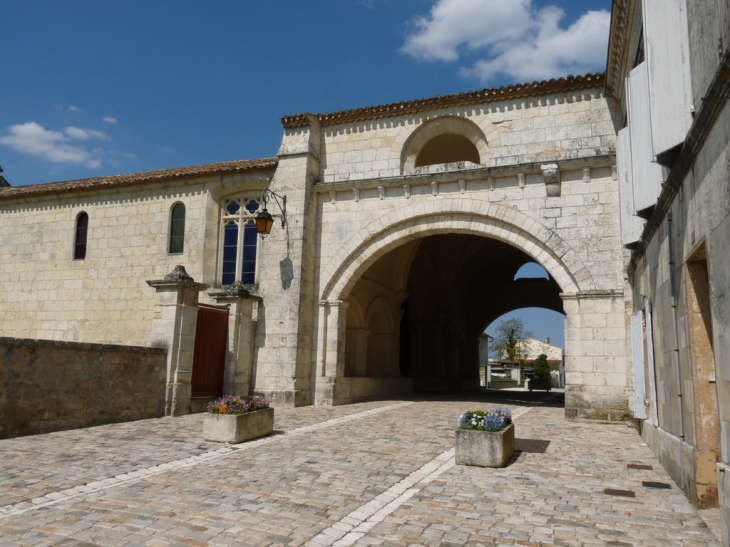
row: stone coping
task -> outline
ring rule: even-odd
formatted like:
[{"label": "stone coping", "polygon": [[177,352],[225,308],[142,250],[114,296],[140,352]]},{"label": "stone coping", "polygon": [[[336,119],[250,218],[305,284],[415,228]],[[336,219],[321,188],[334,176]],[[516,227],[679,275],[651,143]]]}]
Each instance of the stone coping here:
[{"label": "stone coping", "polygon": [[8,337],[0,337],[0,346],[5,346],[29,348],[34,347],[83,350],[102,351],[117,351],[131,353],[166,354],[168,348],[154,347],[133,346],[93,343],[54,340],[18,338]]}]

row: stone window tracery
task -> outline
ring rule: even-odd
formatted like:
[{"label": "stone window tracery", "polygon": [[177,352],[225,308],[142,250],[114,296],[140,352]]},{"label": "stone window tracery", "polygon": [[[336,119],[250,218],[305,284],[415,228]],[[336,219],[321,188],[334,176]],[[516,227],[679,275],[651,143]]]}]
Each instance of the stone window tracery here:
[{"label": "stone window tracery", "polygon": [[258,247],[258,236],[255,222],[255,218],[261,207],[260,199],[248,197],[239,196],[224,200],[222,215],[222,248],[221,271],[221,285],[229,285],[239,280],[242,284],[253,284],[256,279],[256,270]]}]

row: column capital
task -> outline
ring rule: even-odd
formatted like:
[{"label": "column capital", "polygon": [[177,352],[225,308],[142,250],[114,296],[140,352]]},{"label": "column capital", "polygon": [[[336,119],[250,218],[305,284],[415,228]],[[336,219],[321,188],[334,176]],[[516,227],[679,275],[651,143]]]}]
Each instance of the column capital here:
[{"label": "column capital", "polygon": [[176,265],[174,269],[162,279],[158,280],[147,280],[146,283],[150,286],[158,290],[170,289],[174,288],[183,289],[191,289],[199,292],[208,288],[210,286],[204,284],[195,282],[193,278],[188,274],[182,265]]},{"label": "column capital", "polygon": [[215,287],[211,288],[206,292],[209,296],[219,302],[222,302],[234,300],[241,300],[261,302],[262,298],[258,295],[252,293],[250,288],[248,288],[239,281],[237,281],[232,284],[220,287]]}]

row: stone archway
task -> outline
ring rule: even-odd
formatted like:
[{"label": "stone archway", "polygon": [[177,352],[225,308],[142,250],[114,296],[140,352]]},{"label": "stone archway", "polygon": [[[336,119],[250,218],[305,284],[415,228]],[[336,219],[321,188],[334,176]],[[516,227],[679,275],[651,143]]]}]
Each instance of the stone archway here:
[{"label": "stone archway", "polygon": [[[558,304],[552,304],[553,308],[560,306],[560,293],[576,294],[593,290],[593,280],[575,252],[553,231],[516,210],[495,203],[445,199],[439,203],[439,211],[425,211],[425,204],[415,203],[388,214],[370,225],[367,233],[358,233],[345,242],[322,270],[320,306],[317,318],[317,345],[315,351],[315,402],[319,404],[340,404],[354,400],[351,391],[356,382],[345,377],[345,333],[347,329],[346,312],[352,290],[365,273],[380,259],[393,250],[415,241],[435,236],[477,236],[481,239],[495,240],[506,247],[518,249],[526,261],[534,261],[543,266],[550,276]],[[444,377],[448,371],[455,387],[466,385],[459,376],[469,368],[465,354],[472,351],[477,337],[458,328],[452,332],[443,332],[450,337],[449,353],[444,354]],[[371,389],[383,389],[386,384],[379,377],[377,385],[371,381]],[[390,303],[393,310],[400,309],[400,300]],[[434,383],[435,375],[424,381]],[[474,344],[468,344],[470,337],[475,337]],[[430,367],[437,371],[439,365],[435,364]],[[398,288],[406,298],[403,286]]]},{"label": "stone archway", "polygon": [[445,198],[434,203],[415,202],[397,209],[370,223],[366,231],[358,232],[345,243],[322,270],[321,300],[343,300],[362,273],[379,258],[392,249],[406,242],[430,235],[446,233],[464,233],[491,237],[519,248],[544,267],[560,286],[564,294],[595,290],[595,284],[590,273],[578,256],[562,238],[553,230],[515,209],[491,202],[472,199]]}]

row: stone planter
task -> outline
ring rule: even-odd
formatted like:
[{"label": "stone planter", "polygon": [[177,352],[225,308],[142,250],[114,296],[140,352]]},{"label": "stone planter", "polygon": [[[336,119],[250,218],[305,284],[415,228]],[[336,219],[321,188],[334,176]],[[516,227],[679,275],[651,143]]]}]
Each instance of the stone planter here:
[{"label": "stone planter", "polygon": [[475,466],[499,468],[504,467],[511,457],[514,451],[514,424],[510,424],[507,428],[497,432],[455,429],[456,443],[456,464]]},{"label": "stone planter", "polygon": [[528,388],[530,392],[534,390],[545,390],[549,392],[551,388],[551,380],[541,380],[531,379],[529,382],[529,388]]},{"label": "stone planter", "polygon": [[204,440],[229,443],[239,443],[271,434],[273,430],[274,418],[274,408],[269,408],[239,415],[206,413],[203,432]]}]

